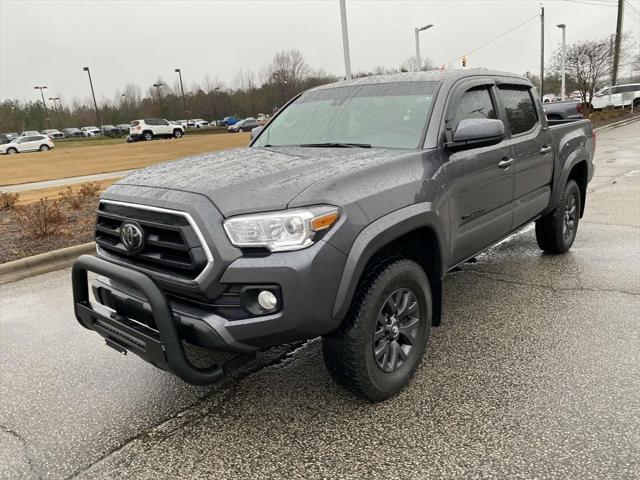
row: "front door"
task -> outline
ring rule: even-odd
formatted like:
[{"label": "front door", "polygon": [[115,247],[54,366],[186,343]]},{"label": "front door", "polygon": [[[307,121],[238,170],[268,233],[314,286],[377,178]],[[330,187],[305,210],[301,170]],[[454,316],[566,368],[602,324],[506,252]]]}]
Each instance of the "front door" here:
[{"label": "front door", "polygon": [[[510,233],[512,223],[511,204],[514,178],[511,163],[511,147],[503,141],[498,144],[467,149],[453,152],[445,150],[445,173],[450,195],[450,267],[481,251]],[[460,120],[468,118],[498,118],[493,81],[489,80],[478,86],[475,80],[472,85],[466,84],[453,92],[454,98],[447,110],[447,129],[454,133]]]}]

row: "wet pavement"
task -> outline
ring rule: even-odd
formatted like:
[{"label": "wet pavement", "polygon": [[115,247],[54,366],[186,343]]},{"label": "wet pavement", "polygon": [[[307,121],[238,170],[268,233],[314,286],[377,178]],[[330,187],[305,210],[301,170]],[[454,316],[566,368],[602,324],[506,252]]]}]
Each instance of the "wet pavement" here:
[{"label": "wet pavement", "polygon": [[562,256],[543,255],[536,246],[533,230],[524,230],[446,277],[444,324],[433,330],[428,352],[411,385],[396,398],[374,405],[363,402],[333,384],[324,368],[318,340],[269,352],[233,379],[209,388],[191,387],[131,356],[124,357],[105,347],[100,338],[78,326],[72,316],[69,271],[54,272],[0,287],[0,478],[99,478],[451,478],[640,478],[640,122],[599,134],[595,177],[590,186],[586,214],[571,252]]}]

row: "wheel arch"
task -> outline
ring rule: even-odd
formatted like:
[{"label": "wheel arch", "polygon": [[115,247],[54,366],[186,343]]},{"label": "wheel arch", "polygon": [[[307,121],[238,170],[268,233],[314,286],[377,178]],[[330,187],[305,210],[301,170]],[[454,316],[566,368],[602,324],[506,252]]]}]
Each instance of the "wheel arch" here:
[{"label": "wheel arch", "polygon": [[575,180],[578,186],[580,193],[580,217],[582,219],[585,209],[589,170],[588,172],[588,164],[586,160],[581,160],[574,164],[569,172],[565,183],[571,180]]},{"label": "wheel arch", "polygon": [[383,257],[401,256],[416,261],[425,271],[429,280],[433,302],[433,325],[439,325],[442,315],[442,283],[446,269],[444,226],[431,203],[419,203],[401,209],[384,216],[367,226],[358,236],[351,247],[338,288],[332,316],[341,320],[346,316],[359,282],[367,268]]}]

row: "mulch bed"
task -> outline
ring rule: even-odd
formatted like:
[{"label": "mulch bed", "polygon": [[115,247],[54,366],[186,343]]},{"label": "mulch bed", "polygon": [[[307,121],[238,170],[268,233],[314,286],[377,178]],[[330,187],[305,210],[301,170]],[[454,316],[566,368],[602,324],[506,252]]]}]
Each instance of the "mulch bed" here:
[{"label": "mulch bed", "polygon": [[0,211],[0,263],[3,263],[38,254],[58,249],[77,245],[93,241],[95,216],[97,205],[97,199],[83,201],[79,209],[75,210],[66,204],[60,202],[60,209],[67,221],[62,225],[57,233],[43,238],[35,238],[27,234],[16,218],[22,213],[19,208],[11,211]]}]

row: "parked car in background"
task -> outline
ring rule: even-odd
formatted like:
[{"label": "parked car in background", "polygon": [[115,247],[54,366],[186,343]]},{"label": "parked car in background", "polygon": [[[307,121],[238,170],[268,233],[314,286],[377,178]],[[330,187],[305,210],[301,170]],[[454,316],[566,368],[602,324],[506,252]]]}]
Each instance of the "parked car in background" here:
[{"label": "parked car in background", "polygon": [[250,137],[251,140],[254,140],[259,134],[262,131],[264,127],[263,125],[259,125],[251,130]]},{"label": "parked car in background", "polygon": [[56,129],[46,129],[41,132],[39,132],[43,135],[47,135],[49,138],[54,139],[64,138],[64,134],[58,130]]},{"label": "parked car in background", "polygon": [[102,135],[110,137],[119,137],[121,133],[119,128],[113,125],[102,125],[100,129]]},{"label": "parked car in background", "polygon": [[12,140],[11,142],[0,145],[0,153],[3,154],[11,154],[10,155],[24,152],[37,151],[47,151],[54,148],[54,143],[48,136],[37,133],[37,135],[31,135],[21,136]]},{"label": "parked car in background", "polygon": [[559,99],[558,98],[555,94],[545,94],[542,99],[542,103],[548,103],[555,102]]},{"label": "parked car in background", "polygon": [[82,137],[83,135],[82,131],[80,129],[73,127],[69,127],[71,128],[67,128],[63,129],[63,133],[65,138]]},{"label": "parked car in background", "polygon": [[570,99],[568,100],[550,103],[543,103],[543,110],[548,120],[571,120],[583,118],[582,109],[583,106],[581,100],[575,99]]},{"label": "parked car in background", "polygon": [[254,128],[260,125],[256,119],[252,117],[248,117],[228,127],[228,131],[232,133],[245,132],[250,131]]},{"label": "parked car in background", "polygon": [[237,117],[233,116],[226,116],[228,117],[224,117],[223,121],[222,126],[228,126],[233,125],[238,122],[238,121]]},{"label": "parked car in background", "polygon": [[181,125],[170,123],[168,120],[159,118],[148,118],[144,119],[131,121],[130,135],[126,140],[130,142],[141,140],[149,141],[155,138],[181,138],[184,133],[184,127]]},{"label": "parked car in background", "polygon": [[188,126],[192,128],[199,128],[208,127],[210,123],[202,119],[190,119],[188,122]]},{"label": "parked car in background", "polygon": [[184,127],[184,129],[188,128],[188,120],[177,120],[176,122],[182,126]]},{"label": "parked car in background", "polygon": [[87,126],[81,128],[82,136],[87,137],[91,137],[100,136],[101,132],[102,131],[98,128],[94,126]]},{"label": "parked car in background", "polygon": [[635,83],[633,84],[626,84],[609,87],[604,88],[594,95],[594,97],[591,102],[593,109],[598,110],[608,107],[618,108],[633,105],[634,110],[640,107],[640,83]]},{"label": "parked car in background", "polygon": [[37,131],[33,130],[35,131],[25,131],[21,132],[19,136],[26,136],[41,135],[41,133]]},{"label": "parked car in background", "polygon": [[[10,132],[6,133],[0,134],[0,143],[8,143],[19,136],[17,132]],[[6,140],[6,142],[5,141],[1,140]]]},{"label": "parked car in background", "polygon": [[115,126],[119,129],[121,135],[125,135],[124,134],[128,135],[130,130],[130,124],[128,123],[124,124],[119,124]]}]

